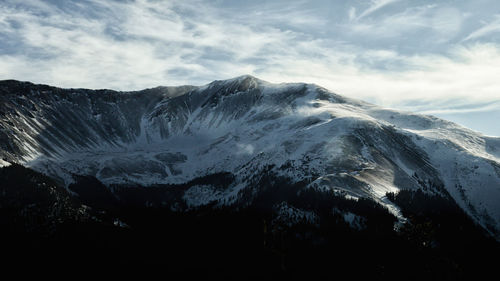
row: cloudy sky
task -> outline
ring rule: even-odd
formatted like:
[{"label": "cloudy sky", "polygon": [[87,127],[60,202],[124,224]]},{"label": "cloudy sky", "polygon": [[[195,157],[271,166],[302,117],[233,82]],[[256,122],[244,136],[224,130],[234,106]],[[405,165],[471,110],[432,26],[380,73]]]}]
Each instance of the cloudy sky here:
[{"label": "cloudy sky", "polygon": [[431,114],[448,119],[489,135],[500,136],[500,0],[418,0],[394,0],[242,1],[232,0],[206,1],[174,0],[170,1],[52,0],[0,0],[0,79],[15,79],[64,87],[109,88],[120,90],[142,89],[160,85],[205,84],[213,80],[231,78],[246,73],[271,82],[307,82],[319,84],[337,93],[375,103],[382,106]]}]

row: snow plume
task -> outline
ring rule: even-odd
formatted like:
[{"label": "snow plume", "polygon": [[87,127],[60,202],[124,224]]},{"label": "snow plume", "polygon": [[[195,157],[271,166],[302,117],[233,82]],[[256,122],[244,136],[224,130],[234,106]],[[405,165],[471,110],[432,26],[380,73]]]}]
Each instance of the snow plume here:
[{"label": "snow plume", "polygon": [[253,145],[251,144],[244,144],[238,143],[237,146],[237,154],[244,154],[251,155],[253,154],[255,149]]}]

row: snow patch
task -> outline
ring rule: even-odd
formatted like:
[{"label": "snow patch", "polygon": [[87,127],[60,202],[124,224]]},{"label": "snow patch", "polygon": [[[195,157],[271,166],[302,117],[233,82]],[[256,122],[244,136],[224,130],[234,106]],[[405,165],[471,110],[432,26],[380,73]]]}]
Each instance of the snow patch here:
[{"label": "snow patch", "polygon": [[285,202],[283,202],[275,206],[275,215],[272,222],[275,225],[285,225],[289,227],[301,223],[317,224],[319,220],[318,216],[314,212],[310,211],[302,210],[290,205]]},{"label": "snow patch", "polygon": [[11,165],[11,163],[7,161],[5,161],[2,159],[0,159],[0,168],[7,167]]},{"label": "snow patch", "polygon": [[236,153],[239,154],[246,154],[251,155],[253,154],[255,149],[253,145],[249,144],[242,144],[238,143],[237,145],[237,149],[238,149]]},{"label": "snow patch", "polygon": [[214,186],[208,185],[195,185],[185,191],[183,198],[186,204],[190,208],[194,208],[206,205],[216,201],[222,197],[222,192],[218,191]]},{"label": "snow patch", "polygon": [[358,230],[362,230],[366,228],[366,218],[363,217],[350,212],[347,212],[343,213],[343,218],[346,223],[348,223],[351,228]]}]

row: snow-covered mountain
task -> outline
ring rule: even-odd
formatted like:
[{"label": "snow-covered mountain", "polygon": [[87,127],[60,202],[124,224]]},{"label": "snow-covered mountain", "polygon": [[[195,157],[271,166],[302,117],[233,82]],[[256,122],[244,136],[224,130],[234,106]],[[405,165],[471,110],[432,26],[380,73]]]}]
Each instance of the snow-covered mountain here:
[{"label": "snow-covered mountain", "polygon": [[[391,110],[337,95],[317,85],[297,83],[289,84],[271,84],[248,75],[224,81],[216,81],[204,86],[161,87],[133,92],[119,92],[107,90],[66,89],[9,80],[0,82],[0,160],[1,167],[16,162],[50,176],[66,187],[75,181],[73,175],[91,175],[108,185],[128,185],[181,184],[203,176],[219,173],[229,173],[235,177],[225,189],[205,184],[193,185],[181,195],[188,209],[210,204],[221,205],[238,205],[252,199],[258,177],[269,173],[292,182],[303,182],[306,189],[329,190],[350,198],[368,197],[387,207],[403,221],[398,208],[386,198],[386,193],[406,189],[421,189],[429,193],[448,195],[478,223],[500,239],[500,138],[488,137],[447,121],[429,116]],[[296,217],[314,218],[314,213],[302,212],[282,204],[278,210],[292,209]]]}]

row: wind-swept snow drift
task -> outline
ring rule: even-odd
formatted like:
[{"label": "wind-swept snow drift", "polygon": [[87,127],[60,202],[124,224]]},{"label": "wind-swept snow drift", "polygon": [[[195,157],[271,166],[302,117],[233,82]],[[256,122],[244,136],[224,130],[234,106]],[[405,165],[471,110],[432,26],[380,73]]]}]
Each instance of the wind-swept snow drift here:
[{"label": "wind-swept snow drift", "polygon": [[106,184],[138,184],[142,185],[183,183],[198,177],[221,172],[232,173],[235,179],[228,188],[221,190],[202,185],[194,186],[183,195],[189,206],[198,206],[210,203],[235,204],[254,187],[252,180],[265,170],[294,182],[306,181],[308,188],[331,190],[353,197],[369,197],[388,207],[397,214],[398,210],[385,198],[385,194],[403,189],[422,189],[434,193],[448,193],[474,219],[493,234],[498,235],[500,222],[500,139],[484,136],[450,122],[428,116],[390,110],[334,94],[319,86],[307,84],[270,84],[247,75],[230,80],[213,82],[204,86],[161,87],[135,92],[118,92],[107,90],[63,89],[10,80],[0,82],[0,158],[4,161],[20,163],[42,172],[67,185],[73,181],[73,174],[94,176]]}]

